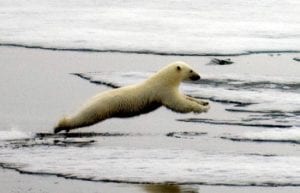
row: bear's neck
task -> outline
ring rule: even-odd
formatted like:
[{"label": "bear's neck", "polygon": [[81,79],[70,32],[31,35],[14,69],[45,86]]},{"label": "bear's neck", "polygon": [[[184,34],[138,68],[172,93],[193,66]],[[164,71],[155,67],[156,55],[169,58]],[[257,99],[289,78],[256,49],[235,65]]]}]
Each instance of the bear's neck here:
[{"label": "bear's neck", "polygon": [[181,82],[181,80],[176,77],[172,76],[168,73],[167,73],[162,72],[158,73],[149,78],[146,82],[151,82],[150,86],[151,85],[156,85],[160,87],[173,89],[178,88]]}]

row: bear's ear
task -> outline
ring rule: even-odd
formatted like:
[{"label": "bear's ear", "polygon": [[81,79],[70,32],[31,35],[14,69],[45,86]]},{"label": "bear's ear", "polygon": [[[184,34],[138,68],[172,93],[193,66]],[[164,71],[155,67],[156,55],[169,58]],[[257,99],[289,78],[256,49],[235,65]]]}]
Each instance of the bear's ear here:
[{"label": "bear's ear", "polygon": [[179,66],[177,66],[177,70],[180,71],[181,69],[181,67]]}]

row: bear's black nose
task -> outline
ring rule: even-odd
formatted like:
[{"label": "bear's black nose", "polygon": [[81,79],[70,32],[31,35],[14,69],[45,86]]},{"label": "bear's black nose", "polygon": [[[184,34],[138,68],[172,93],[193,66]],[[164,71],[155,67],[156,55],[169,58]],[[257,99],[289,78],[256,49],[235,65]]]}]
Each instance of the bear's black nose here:
[{"label": "bear's black nose", "polygon": [[194,81],[201,79],[199,78],[202,78],[198,75],[194,75],[189,78]]}]

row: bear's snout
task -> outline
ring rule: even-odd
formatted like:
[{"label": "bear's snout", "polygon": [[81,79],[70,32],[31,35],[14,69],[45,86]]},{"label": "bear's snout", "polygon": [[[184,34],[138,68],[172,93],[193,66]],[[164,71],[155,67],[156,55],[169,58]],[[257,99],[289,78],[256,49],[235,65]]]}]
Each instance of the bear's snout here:
[{"label": "bear's snout", "polygon": [[189,78],[194,81],[201,79],[199,78],[202,78],[198,75],[194,75]]}]

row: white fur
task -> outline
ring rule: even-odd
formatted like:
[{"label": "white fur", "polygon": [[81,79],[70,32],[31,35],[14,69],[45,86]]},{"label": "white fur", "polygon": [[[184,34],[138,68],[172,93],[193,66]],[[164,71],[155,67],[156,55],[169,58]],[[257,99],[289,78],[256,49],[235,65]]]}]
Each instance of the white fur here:
[{"label": "white fur", "polygon": [[64,118],[60,121],[55,129],[55,133],[64,130],[68,131],[71,129],[88,126],[112,117],[129,117],[149,112],[161,106],[164,106],[176,112],[185,113],[193,112],[196,113],[206,112],[209,108],[208,103],[185,95],[179,92],[179,84],[185,80],[189,80],[198,76],[200,77],[189,65],[183,62],[174,62],[174,63],[167,65],[149,78],[141,83],[107,91],[98,94],[90,99],[76,115]]}]

